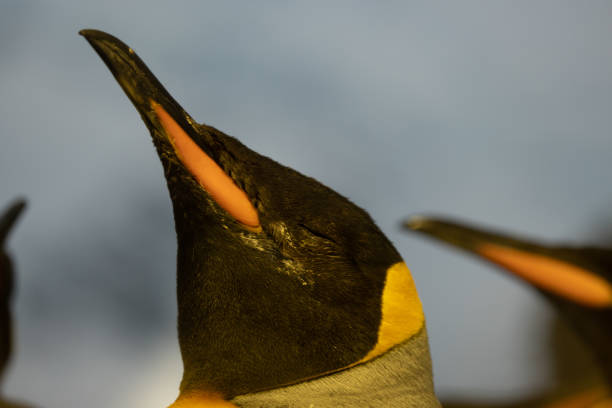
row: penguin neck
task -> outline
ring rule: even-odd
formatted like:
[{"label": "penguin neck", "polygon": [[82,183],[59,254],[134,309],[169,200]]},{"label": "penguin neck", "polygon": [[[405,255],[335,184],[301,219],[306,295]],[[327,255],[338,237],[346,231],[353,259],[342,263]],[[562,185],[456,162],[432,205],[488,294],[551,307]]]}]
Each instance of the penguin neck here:
[{"label": "penguin neck", "polygon": [[238,396],[231,401],[243,408],[287,408],[310,407],[347,407],[366,406],[370,407],[415,406],[425,408],[441,406],[434,393],[431,363],[426,330],[425,327],[414,336],[375,359],[339,372],[301,383],[270,390]]}]

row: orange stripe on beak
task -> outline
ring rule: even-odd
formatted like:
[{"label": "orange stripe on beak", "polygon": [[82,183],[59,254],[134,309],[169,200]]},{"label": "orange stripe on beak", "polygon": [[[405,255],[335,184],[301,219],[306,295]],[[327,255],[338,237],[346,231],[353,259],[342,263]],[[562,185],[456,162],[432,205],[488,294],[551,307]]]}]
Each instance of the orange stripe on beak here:
[{"label": "orange stripe on beak", "polygon": [[612,286],[605,280],[583,268],[548,257],[529,253],[511,248],[490,244],[482,244],[476,248],[476,252],[491,261],[507,269],[542,290],[553,293],[585,306],[603,308],[612,307]]},{"label": "orange stripe on beak", "polygon": [[201,149],[197,145],[166,111],[158,104],[151,100],[151,105],[158,117],[175,150],[178,157],[185,166],[212,198],[237,221],[253,231],[260,231],[261,229],[257,213],[244,191],[237,187],[233,180]]}]

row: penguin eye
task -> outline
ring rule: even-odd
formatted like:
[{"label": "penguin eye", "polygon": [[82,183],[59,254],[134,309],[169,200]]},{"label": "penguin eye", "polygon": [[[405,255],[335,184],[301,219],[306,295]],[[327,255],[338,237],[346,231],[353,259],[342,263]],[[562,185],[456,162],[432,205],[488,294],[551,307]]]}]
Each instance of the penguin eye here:
[{"label": "penguin eye", "polygon": [[226,211],[247,230],[254,232],[260,232],[261,228],[257,212],[244,191],[238,187],[231,177],[191,139],[182,127],[158,104],[151,100],[151,106],[159,119],[163,128],[179,159],[207,193]]}]

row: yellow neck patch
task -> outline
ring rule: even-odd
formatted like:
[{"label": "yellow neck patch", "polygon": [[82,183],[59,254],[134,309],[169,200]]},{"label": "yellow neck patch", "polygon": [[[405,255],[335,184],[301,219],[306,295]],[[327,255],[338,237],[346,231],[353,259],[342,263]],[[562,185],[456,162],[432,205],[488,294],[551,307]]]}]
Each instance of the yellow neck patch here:
[{"label": "yellow neck patch", "polygon": [[390,267],[387,272],[382,298],[382,317],[378,332],[378,340],[374,348],[362,359],[358,363],[364,362],[382,354],[392,347],[412,337],[424,326],[425,319],[421,303],[413,280],[410,271],[404,262],[399,262]]}]

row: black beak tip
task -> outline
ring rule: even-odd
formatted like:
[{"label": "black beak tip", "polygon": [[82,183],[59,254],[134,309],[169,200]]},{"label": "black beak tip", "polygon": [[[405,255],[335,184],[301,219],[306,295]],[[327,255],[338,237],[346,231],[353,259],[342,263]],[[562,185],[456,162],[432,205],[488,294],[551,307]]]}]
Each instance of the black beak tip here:
[{"label": "black beak tip", "polygon": [[129,47],[116,37],[103,31],[92,29],[82,29],[78,33],[85,38],[96,50],[105,54],[111,52],[115,52],[134,53]]},{"label": "black beak tip", "polygon": [[19,198],[14,201],[0,217],[0,245],[4,242],[10,230],[26,206],[26,202],[24,198]]},{"label": "black beak tip", "polygon": [[26,198],[20,197],[14,201],[13,206],[17,212],[18,213],[19,213],[26,207],[27,203],[25,199]]},{"label": "black beak tip", "polygon": [[403,228],[406,229],[418,231],[425,229],[430,223],[429,219],[423,216],[415,215],[406,220],[402,224]]},{"label": "black beak tip", "polygon": [[78,33],[85,38],[90,41],[100,39],[104,39],[113,38],[111,35],[102,31],[94,29],[83,29],[78,32]]},{"label": "black beak tip", "polygon": [[9,206],[7,211],[6,212],[7,216],[12,219],[16,219],[19,215],[25,208],[27,204],[26,200],[22,197],[19,197],[13,201]]}]

